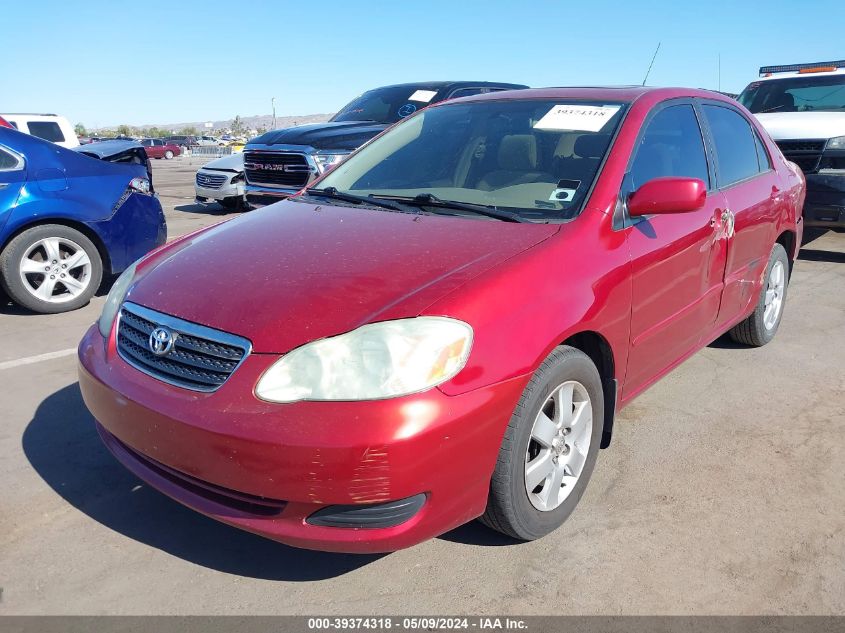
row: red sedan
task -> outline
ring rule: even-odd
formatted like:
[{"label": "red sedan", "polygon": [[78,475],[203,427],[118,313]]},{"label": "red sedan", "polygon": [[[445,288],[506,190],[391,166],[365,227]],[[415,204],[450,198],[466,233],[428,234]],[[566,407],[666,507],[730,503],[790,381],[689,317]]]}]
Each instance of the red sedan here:
[{"label": "red sedan", "polygon": [[149,158],[159,159],[163,158],[168,160],[180,155],[182,151],[180,147],[161,139],[143,138],[140,142],[144,147]]},{"label": "red sedan", "polygon": [[522,540],[537,539],[563,524],[583,495],[600,451],[610,443],[615,413],[689,356],[727,331],[745,345],[760,346],[772,340],[781,322],[790,270],[802,239],[803,176],[740,104],[709,91],[638,88],[531,89],[459,99],[428,107],[391,128],[294,198],[172,242],[140,261],[114,284],[100,319],[80,343],[80,386],[106,445],[127,468],[174,499],[226,523],[296,546],[336,551],[379,552],[411,546],[480,516],[488,526]]}]

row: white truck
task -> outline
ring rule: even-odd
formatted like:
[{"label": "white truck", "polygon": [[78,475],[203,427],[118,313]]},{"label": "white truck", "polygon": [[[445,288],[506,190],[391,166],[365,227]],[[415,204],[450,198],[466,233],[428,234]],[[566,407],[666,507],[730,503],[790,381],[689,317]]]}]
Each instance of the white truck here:
[{"label": "white truck", "polygon": [[15,129],[52,142],[66,148],[71,149],[80,146],[78,138],[73,127],[65,117],[53,114],[11,113],[6,114],[0,113],[0,118],[4,119]]},{"label": "white truck", "polygon": [[806,176],[807,194],[804,209],[805,225],[845,230],[845,60],[839,61],[760,67],[759,79],[749,84],[738,97],[739,101],[755,115],[781,149],[786,158],[799,166]]}]

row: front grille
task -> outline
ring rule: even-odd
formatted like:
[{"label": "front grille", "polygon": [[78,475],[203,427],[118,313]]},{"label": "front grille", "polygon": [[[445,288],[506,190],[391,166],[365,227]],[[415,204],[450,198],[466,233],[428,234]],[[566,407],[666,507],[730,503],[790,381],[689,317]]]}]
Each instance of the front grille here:
[{"label": "front grille", "polygon": [[244,157],[245,176],[248,183],[255,185],[267,185],[273,187],[282,187],[299,188],[306,185],[311,175],[312,171],[304,154],[289,152],[285,153],[245,152]]},{"label": "front grille", "polygon": [[196,177],[196,184],[200,187],[210,189],[220,189],[227,179],[227,175],[213,175],[201,172],[197,172]]},{"label": "front grille", "polygon": [[786,158],[795,163],[806,173],[811,173],[817,171],[819,167],[819,163],[825,146],[826,140],[783,140],[775,141]]},{"label": "front grille", "polygon": [[[224,383],[249,353],[252,344],[246,339],[170,316],[127,302],[120,310],[117,333],[117,351],[124,360],[139,370],[161,381],[189,389],[208,392],[214,391]],[[161,355],[154,353],[150,335],[158,328],[163,328],[173,340],[171,349]]]}]

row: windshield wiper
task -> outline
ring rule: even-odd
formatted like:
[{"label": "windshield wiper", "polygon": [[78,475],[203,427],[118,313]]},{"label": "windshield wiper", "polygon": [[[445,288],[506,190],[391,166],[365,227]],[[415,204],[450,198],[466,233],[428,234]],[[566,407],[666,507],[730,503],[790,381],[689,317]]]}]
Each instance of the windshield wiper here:
[{"label": "windshield wiper", "polygon": [[329,187],[322,189],[307,189],[306,193],[312,195],[322,196],[356,204],[360,204],[369,205],[405,213],[409,212],[409,210],[398,204],[392,202],[388,200],[378,199],[371,195],[367,196],[360,196],[339,191],[336,187]]},{"label": "windshield wiper", "polygon": [[448,208],[467,211],[508,222],[525,222],[525,220],[514,214],[496,209],[498,208],[489,206],[442,199],[431,193],[425,192],[412,197],[389,197],[392,199],[400,200],[404,203],[442,208]]}]

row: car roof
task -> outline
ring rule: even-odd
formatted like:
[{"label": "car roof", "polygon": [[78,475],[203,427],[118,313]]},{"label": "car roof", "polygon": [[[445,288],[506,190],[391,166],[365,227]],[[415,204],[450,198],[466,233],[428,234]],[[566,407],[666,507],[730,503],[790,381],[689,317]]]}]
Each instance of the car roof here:
[{"label": "car roof", "polygon": [[413,82],[389,85],[376,88],[367,91],[389,88],[413,88],[439,90],[452,88],[469,87],[506,87],[516,89],[524,89],[529,87],[525,85],[504,82],[474,81],[460,80],[462,81],[431,81]]},{"label": "car roof", "polygon": [[461,98],[460,101],[465,102],[471,101],[511,99],[515,100],[534,99],[552,99],[563,98],[602,101],[612,101],[630,103],[635,101],[645,95],[649,95],[658,100],[685,97],[695,97],[708,98],[730,102],[731,100],[718,92],[703,89],[689,88],[636,86],[574,86],[570,87],[554,87],[498,92]]}]

